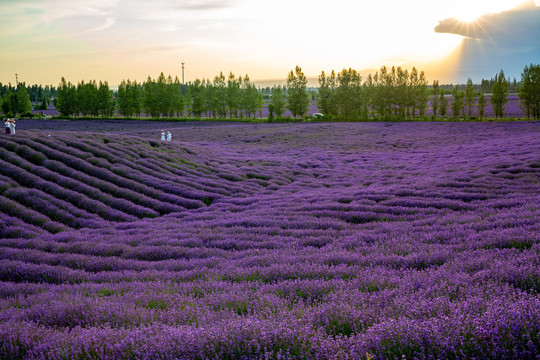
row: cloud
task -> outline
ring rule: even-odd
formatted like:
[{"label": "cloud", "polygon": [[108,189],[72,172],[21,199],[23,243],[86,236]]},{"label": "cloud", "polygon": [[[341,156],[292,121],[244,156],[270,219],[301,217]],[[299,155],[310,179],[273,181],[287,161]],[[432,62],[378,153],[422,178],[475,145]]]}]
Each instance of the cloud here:
[{"label": "cloud", "polygon": [[513,9],[495,14],[486,14],[471,22],[466,22],[453,18],[443,19],[435,28],[435,32],[442,33],[456,34],[465,37],[458,51],[459,55],[454,70],[461,82],[468,77],[472,77],[474,81],[478,81],[482,78],[490,78],[502,68],[510,76],[519,78],[524,66],[530,63],[538,63],[540,57],[540,6],[536,5],[535,1],[530,0]]},{"label": "cloud", "polygon": [[534,1],[531,0],[518,7],[511,10],[495,14],[490,14],[484,15],[472,22],[464,22],[454,18],[448,18],[441,21],[435,28],[435,32],[455,34],[459,35],[472,39],[489,41],[499,46],[515,45],[515,42],[522,44],[535,44],[540,45],[540,37],[536,36],[540,33],[540,7],[536,5]]},{"label": "cloud", "polygon": [[220,0],[184,0],[177,3],[174,7],[181,10],[198,10],[202,11],[220,9],[233,7],[238,2],[235,0],[226,0],[228,1]]}]

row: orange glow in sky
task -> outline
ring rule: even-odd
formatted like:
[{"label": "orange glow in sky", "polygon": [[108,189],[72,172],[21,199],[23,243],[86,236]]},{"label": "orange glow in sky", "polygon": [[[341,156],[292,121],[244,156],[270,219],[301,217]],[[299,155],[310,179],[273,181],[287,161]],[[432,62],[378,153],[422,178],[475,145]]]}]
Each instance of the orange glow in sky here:
[{"label": "orange glow in sky", "polygon": [[319,0],[274,0],[270,2],[251,0],[155,0],[20,0],[16,2],[0,0],[0,83],[14,83],[16,72],[21,82],[58,85],[61,76],[73,82],[92,79],[105,80],[114,85],[125,79],[144,81],[148,75],[155,77],[161,72],[181,77],[181,61],[186,63],[186,81],[202,78],[212,78],[221,71],[241,75],[248,74],[252,80],[283,79],[295,65],[300,65],[308,76],[316,77],[323,70],[349,68],[362,69],[377,69],[384,65],[416,66],[420,69],[454,52],[464,38],[460,35],[435,33],[434,28],[441,20],[452,17],[464,21],[471,21],[483,14],[503,11],[520,5],[524,0],[408,0],[355,1],[335,0],[331,2]]}]

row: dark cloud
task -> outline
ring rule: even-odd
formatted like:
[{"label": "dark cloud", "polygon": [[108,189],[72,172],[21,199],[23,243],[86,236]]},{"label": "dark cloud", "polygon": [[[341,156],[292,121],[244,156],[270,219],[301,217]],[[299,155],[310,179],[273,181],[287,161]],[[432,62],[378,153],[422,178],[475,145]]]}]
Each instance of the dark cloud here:
[{"label": "dark cloud", "polygon": [[439,22],[434,31],[440,33],[447,33],[460,35],[464,37],[460,50],[460,55],[456,65],[456,72],[471,76],[475,80],[492,77],[498,70],[503,69],[510,76],[518,77],[524,66],[530,63],[538,63],[540,59],[540,14],[540,8],[531,0],[514,9],[496,14],[485,15],[472,22],[464,22],[454,18],[448,18]]}]

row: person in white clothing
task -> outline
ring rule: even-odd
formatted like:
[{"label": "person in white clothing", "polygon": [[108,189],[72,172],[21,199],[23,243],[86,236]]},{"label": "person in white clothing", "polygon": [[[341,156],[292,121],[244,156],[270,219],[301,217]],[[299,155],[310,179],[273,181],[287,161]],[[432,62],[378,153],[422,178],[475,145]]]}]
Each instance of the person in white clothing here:
[{"label": "person in white clothing", "polygon": [[170,131],[167,131],[167,141],[170,142],[172,137],[172,135]]},{"label": "person in white clothing", "polygon": [[163,130],[161,130],[161,141],[165,141],[165,131]]},{"label": "person in white clothing", "polygon": [[10,124],[10,126],[11,134],[15,134],[15,128],[16,126],[15,119],[11,119]]}]

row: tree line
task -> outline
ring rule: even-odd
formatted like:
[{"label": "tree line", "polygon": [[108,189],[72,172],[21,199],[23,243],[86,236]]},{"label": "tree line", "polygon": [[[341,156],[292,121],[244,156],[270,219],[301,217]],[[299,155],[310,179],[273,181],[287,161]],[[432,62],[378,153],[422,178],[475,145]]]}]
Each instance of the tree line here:
[{"label": "tree line", "polygon": [[[36,108],[47,109],[49,96],[56,95],[55,106],[62,116],[93,116],[112,117],[116,112],[125,117],[135,117],[146,116],[154,118],[192,117],[229,118],[250,118],[258,114],[261,118],[263,107],[267,107],[269,120],[282,117],[288,109],[294,118],[302,118],[307,114],[310,102],[315,94],[307,91],[307,77],[297,65],[287,76],[286,86],[275,86],[262,91],[255,86],[248,75],[236,77],[232,72],[227,76],[222,73],[211,79],[199,79],[184,85],[176,78],[161,73],[155,80],[149,76],[143,83],[127,80],[121,82],[116,92],[110,89],[106,81],[82,81],[74,85],[62,78],[58,88],[33,86],[28,90],[23,82],[16,87],[0,85],[0,106],[5,114],[25,114],[32,110],[31,99],[33,94],[43,102]],[[481,85],[474,85],[469,77],[466,85],[445,86],[436,81],[429,85],[424,72],[413,67],[410,71],[399,67],[388,68],[384,66],[373,75],[369,74],[364,82],[358,71],[350,68],[337,73],[333,70],[327,75],[323,70],[318,78],[319,86],[315,97],[319,111],[329,120],[404,120],[426,117],[429,108],[433,118],[455,116],[472,117],[474,108],[479,118],[484,118],[488,101],[492,106],[496,118],[504,117],[509,90],[515,87],[520,98],[520,105],[527,117],[540,118],[540,65],[530,64],[524,68],[520,81],[511,83],[502,70],[488,81],[483,80]],[[490,97],[484,89],[489,87]]]}]

